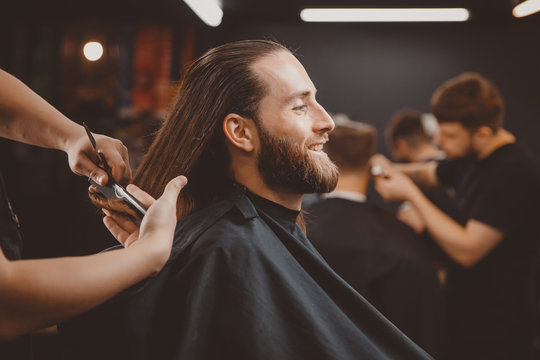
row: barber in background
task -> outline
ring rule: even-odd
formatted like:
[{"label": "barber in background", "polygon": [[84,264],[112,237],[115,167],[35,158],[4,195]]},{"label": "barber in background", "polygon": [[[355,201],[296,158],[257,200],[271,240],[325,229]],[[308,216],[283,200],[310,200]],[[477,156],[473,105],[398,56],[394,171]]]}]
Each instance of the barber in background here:
[{"label": "barber in background", "polygon": [[[132,185],[127,188],[144,204],[150,207],[141,225],[141,230],[130,235],[124,229],[125,225],[106,215],[104,222],[114,236],[123,244],[134,244],[122,250],[82,257],[32,260],[21,260],[21,241],[18,229],[18,221],[8,200],[3,181],[0,173],[0,359],[32,359],[32,353],[29,337],[22,334],[51,325],[98,305],[124,289],[159,271],[169,257],[176,220],[176,198],[187,180],[183,177],[174,178],[169,184],[162,197],[155,202],[149,195]],[[64,151],[68,156],[69,164],[74,173],[90,177],[100,184],[106,184],[109,180],[106,173],[96,165],[98,160],[83,127],[71,121],[14,77],[0,69],[0,136],[30,144]],[[96,140],[112,170],[112,175],[118,182],[127,183],[131,176],[126,149],[120,141],[101,135],[95,135]]]},{"label": "barber in background", "polygon": [[[389,178],[377,177],[376,188],[387,200],[408,200],[420,215],[430,235],[460,267],[450,270],[447,283],[450,329],[450,350],[452,359],[534,359],[533,342],[539,281],[538,277],[540,180],[536,162],[532,155],[518,144],[515,137],[503,128],[504,104],[501,95],[494,85],[479,74],[465,73],[444,83],[434,94],[431,106],[441,128],[435,140],[447,155],[448,161],[390,166],[389,161],[379,156],[375,162],[387,169]],[[466,220],[462,225],[455,221],[429,201],[411,179],[419,185],[430,187],[440,185],[454,187],[460,212]]]}]

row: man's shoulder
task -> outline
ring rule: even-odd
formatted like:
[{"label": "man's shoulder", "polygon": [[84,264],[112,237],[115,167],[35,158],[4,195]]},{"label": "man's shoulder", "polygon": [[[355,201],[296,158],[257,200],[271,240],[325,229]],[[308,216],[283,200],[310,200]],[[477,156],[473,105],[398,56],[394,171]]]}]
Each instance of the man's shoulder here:
[{"label": "man's shoulder", "polygon": [[514,166],[519,165],[521,166],[526,165],[531,168],[537,168],[537,163],[535,155],[526,147],[519,143],[513,143],[504,148],[502,153],[501,158],[507,166]]},{"label": "man's shoulder", "polygon": [[495,151],[492,158],[491,158],[487,167],[491,168],[489,175],[502,179],[513,179],[518,183],[524,180],[530,182],[534,181],[539,182],[539,171],[537,161],[533,153],[519,143],[512,143],[504,146]]},{"label": "man's shoulder", "polygon": [[452,178],[463,179],[463,174],[472,171],[481,171],[478,173],[488,177],[501,180],[506,179],[525,177],[532,179],[539,179],[539,173],[538,163],[533,153],[519,143],[510,143],[497,148],[493,153],[484,159],[479,161],[470,156],[463,158],[444,160],[438,163],[437,172],[438,180],[457,180]]},{"label": "man's shoulder", "polygon": [[326,214],[329,213],[328,209],[352,209],[361,211],[365,209],[369,211],[370,205],[365,202],[355,201],[347,199],[340,197],[324,197],[319,200],[311,204],[305,209],[308,214],[313,213],[318,213],[318,212]]},{"label": "man's shoulder", "polygon": [[182,252],[189,247],[199,251],[209,251],[219,249],[244,249],[248,247],[254,248],[262,243],[261,238],[276,236],[260,218],[255,208],[247,196],[240,194],[215,203],[192,214],[178,223],[173,247],[173,256]]},{"label": "man's shoulder", "polygon": [[[339,198],[327,198],[307,209],[306,219],[309,237],[313,240],[320,237],[324,237],[329,233],[335,233],[336,229],[345,237],[350,237],[357,238],[361,233],[362,243],[370,239],[378,243],[385,243],[387,239],[393,241],[398,237],[401,239],[413,233],[411,229],[396,218],[396,216],[370,200],[363,202],[357,202]],[[337,241],[332,237],[328,237],[323,240],[331,243]]]},{"label": "man's shoulder", "polygon": [[361,201],[356,201],[339,197],[327,197],[313,204],[306,208],[306,217],[309,221],[310,218],[333,219],[342,219],[352,218],[357,221],[363,217],[378,216],[383,217],[394,218],[394,215],[384,209],[378,204],[371,200]]},{"label": "man's shoulder", "polygon": [[233,247],[243,246],[256,243],[252,241],[255,236],[260,237],[273,233],[258,216],[247,218],[241,213],[237,207],[232,207],[229,211],[204,230],[200,235],[197,240],[198,245],[215,246],[222,247],[226,246]]}]

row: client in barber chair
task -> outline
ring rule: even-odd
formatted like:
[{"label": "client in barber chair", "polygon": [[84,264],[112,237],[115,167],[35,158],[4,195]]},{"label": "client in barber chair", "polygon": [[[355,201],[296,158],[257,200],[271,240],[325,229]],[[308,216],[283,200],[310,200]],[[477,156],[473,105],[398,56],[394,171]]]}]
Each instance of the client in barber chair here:
[{"label": "client in barber chair", "polygon": [[337,170],[322,149],[335,124],[315,97],[316,90],[304,68],[288,49],[274,42],[253,40],[230,43],[210,50],[194,62],[186,74],[175,106],[161,128],[136,173],[134,182],[151,195],[159,193],[168,179],[184,173],[190,181],[183,191],[177,209],[181,219],[177,225],[171,258],[159,275],[142,283],[63,327],[70,358],[81,359],[390,359],[430,359],[429,355],[410,340],[332,270],[313,247],[303,232],[300,210],[303,193],[332,191],[337,181]]}]

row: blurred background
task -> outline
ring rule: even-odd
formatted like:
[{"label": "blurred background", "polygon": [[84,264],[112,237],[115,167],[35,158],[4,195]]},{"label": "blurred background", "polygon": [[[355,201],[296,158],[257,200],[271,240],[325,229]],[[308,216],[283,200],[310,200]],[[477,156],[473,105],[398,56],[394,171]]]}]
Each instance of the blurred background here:
[{"label": "blurred background", "polygon": [[[0,4],[0,67],[20,79],[75,122],[86,121],[93,131],[121,139],[130,150],[132,167],[136,166],[175,96],[185,68],[195,58],[210,48],[233,40],[263,38],[276,40],[295,50],[318,89],[318,101],[331,113],[346,113],[352,119],[373,124],[379,131],[379,152],[388,153],[381,134],[392,113],[405,106],[428,113],[431,94],[442,82],[464,71],[477,71],[493,81],[501,90],[507,105],[506,127],[540,159],[540,13],[520,18],[512,16],[512,10],[519,1],[505,0],[376,0],[366,1],[330,0],[221,0],[222,18],[218,26],[207,25],[183,0],[95,0],[86,2],[61,0],[16,0]],[[70,173],[65,155],[57,151],[45,150],[0,139],[0,162],[15,209],[21,219],[25,258],[50,257],[93,253],[115,244],[101,223],[100,217],[87,198],[87,181]],[[366,23],[306,22],[299,17],[302,8],[399,7],[467,8],[470,15],[465,22],[398,22]],[[56,350],[49,340],[40,345],[38,340],[37,358],[44,358]]]}]

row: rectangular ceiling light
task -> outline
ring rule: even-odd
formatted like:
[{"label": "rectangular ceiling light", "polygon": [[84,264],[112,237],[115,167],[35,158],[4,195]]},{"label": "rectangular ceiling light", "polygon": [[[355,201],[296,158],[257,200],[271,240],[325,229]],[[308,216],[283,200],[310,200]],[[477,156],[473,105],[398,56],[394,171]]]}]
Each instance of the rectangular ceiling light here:
[{"label": "rectangular ceiling light", "polygon": [[540,11],[540,0],[526,0],[515,6],[513,10],[513,15],[518,18],[528,16],[535,13]]},{"label": "rectangular ceiling light", "polygon": [[223,12],[219,3],[218,0],[183,0],[199,17],[203,22],[210,26],[215,27],[221,24],[221,21],[223,16]]},{"label": "rectangular ceiling light", "polygon": [[334,8],[322,9],[309,8],[301,11],[300,16],[303,21],[308,22],[460,22],[467,21],[470,15],[468,10],[464,8],[383,8],[379,9],[371,8],[346,8],[338,9]]}]

